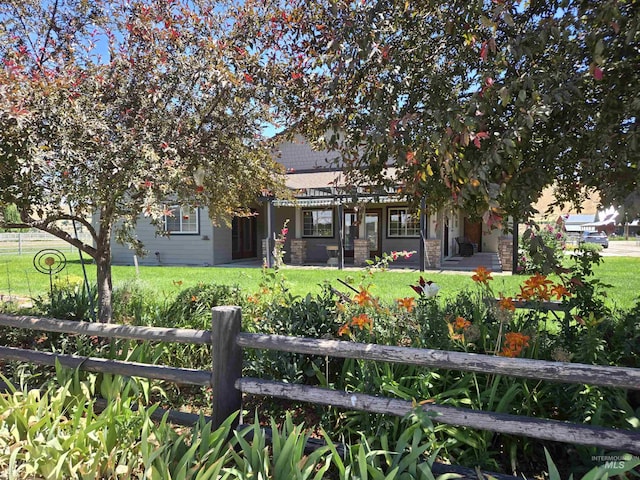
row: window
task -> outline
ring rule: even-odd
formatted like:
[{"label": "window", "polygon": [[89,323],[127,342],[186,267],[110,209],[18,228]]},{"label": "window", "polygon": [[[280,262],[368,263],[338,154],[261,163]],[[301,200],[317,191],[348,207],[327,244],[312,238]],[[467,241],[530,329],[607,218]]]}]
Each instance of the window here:
[{"label": "window", "polygon": [[195,208],[176,205],[168,206],[168,210],[171,211],[171,215],[166,215],[164,218],[164,227],[166,231],[172,234],[199,234],[199,212],[197,207]]},{"label": "window", "polygon": [[334,237],[333,220],[333,211],[330,209],[325,209],[323,210],[303,210],[302,214],[303,216],[303,237]]},{"label": "window", "polygon": [[420,224],[418,215],[410,213],[406,208],[388,208],[388,237],[420,237]]}]

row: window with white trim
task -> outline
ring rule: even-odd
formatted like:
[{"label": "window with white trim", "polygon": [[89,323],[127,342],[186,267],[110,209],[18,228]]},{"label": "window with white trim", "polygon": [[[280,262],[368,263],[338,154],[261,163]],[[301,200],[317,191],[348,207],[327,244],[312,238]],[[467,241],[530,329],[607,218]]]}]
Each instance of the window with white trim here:
[{"label": "window with white trim", "polygon": [[392,237],[396,238],[405,237],[415,238],[420,236],[420,225],[419,216],[415,213],[410,213],[407,208],[388,208],[388,237]]},{"label": "window with white trim", "polygon": [[172,234],[199,234],[199,209],[196,207],[192,207],[176,205],[173,205],[166,208],[172,214],[164,216],[164,230]]},{"label": "window with white trim", "polygon": [[303,223],[303,237],[328,237],[330,238],[334,236],[334,217],[332,209],[310,209],[302,211]]}]

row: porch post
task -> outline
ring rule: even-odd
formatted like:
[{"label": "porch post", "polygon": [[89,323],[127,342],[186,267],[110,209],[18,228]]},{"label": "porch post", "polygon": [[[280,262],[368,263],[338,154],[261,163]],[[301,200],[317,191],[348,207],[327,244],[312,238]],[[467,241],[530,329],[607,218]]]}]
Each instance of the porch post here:
[{"label": "porch post", "polygon": [[344,269],[344,207],[341,201],[338,205],[338,233],[339,237],[338,242],[339,246],[338,253],[338,267],[340,270]]},{"label": "porch post", "polygon": [[300,207],[296,205],[295,210],[294,227],[294,237],[290,240],[291,260],[291,265],[303,265],[306,261],[306,240],[302,239],[302,211]]},{"label": "porch post", "polygon": [[364,202],[360,208],[359,207],[357,219],[359,223],[358,234],[358,238],[363,239],[367,239],[366,232],[366,205]]},{"label": "porch post", "polygon": [[518,223],[516,218],[513,219],[513,229],[512,252],[512,274],[518,274],[518,260],[519,256],[518,253],[519,247],[519,243],[518,236],[519,238],[518,227]]},{"label": "porch post", "polygon": [[423,197],[421,198],[420,207],[419,219],[420,223],[420,233],[419,256],[419,267],[421,272],[425,272],[425,260],[426,262],[425,248],[427,236],[427,226],[426,203],[426,199]]},{"label": "porch post", "polygon": [[294,234],[296,239],[298,239],[302,238],[302,222],[303,224],[302,210],[300,206],[295,206],[295,213]]},{"label": "porch post", "polygon": [[273,224],[274,210],[273,199],[269,199],[267,205],[267,225],[266,248],[265,256],[266,264],[267,268],[272,268],[273,266],[272,247],[273,249]]}]

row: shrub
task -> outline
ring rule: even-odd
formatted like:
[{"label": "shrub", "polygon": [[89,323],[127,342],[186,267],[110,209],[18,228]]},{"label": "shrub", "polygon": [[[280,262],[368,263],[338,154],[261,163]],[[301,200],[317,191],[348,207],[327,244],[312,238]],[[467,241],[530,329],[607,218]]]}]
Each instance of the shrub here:
[{"label": "shrub", "polygon": [[562,265],[567,238],[564,217],[559,216],[555,222],[543,224],[539,225],[535,223],[528,224],[526,229],[520,239],[518,271],[525,274],[540,273],[548,274]]},{"label": "shrub", "polygon": [[175,298],[166,311],[166,326],[192,328],[207,329],[211,329],[211,309],[216,306],[227,305],[243,305],[242,297],[238,286],[199,283],[197,285],[184,289],[177,294]]},{"label": "shrub", "polygon": [[46,316],[65,320],[90,321],[94,318],[94,313],[97,302],[97,287],[93,284],[87,291],[84,281],[81,277],[73,276],[57,277],[52,284],[51,292],[47,298],[38,297],[34,302],[35,308]]},{"label": "shrub", "polygon": [[155,325],[158,319],[158,310],[161,316],[165,309],[162,300],[149,294],[149,291],[145,289],[145,285],[137,280],[133,280],[122,284],[114,288],[112,301],[113,309],[113,317],[115,322],[123,324],[144,325]]},{"label": "shrub", "polygon": [[[316,296],[308,295],[303,298],[298,298],[286,305],[275,303],[266,307],[261,318],[244,316],[244,330],[255,333],[311,337],[316,338],[334,338],[339,326],[337,320],[335,299],[329,289],[324,289],[322,293]],[[277,378],[292,382],[303,382],[316,377],[318,371],[336,373],[343,361],[336,359],[332,359],[329,366],[325,358],[284,352],[253,350],[245,353],[245,369],[249,375],[265,378]]]}]

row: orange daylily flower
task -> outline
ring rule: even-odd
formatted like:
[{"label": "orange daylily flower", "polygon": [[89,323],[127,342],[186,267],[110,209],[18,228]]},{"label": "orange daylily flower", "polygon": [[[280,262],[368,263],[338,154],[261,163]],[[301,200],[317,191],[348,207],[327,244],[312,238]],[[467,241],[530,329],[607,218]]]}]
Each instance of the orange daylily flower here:
[{"label": "orange daylily flower", "polygon": [[[464,341],[465,332],[468,328],[472,326],[471,322],[460,316],[459,316],[453,321],[448,323],[449,337],[453,340],[459,340]],[[460,332],[462,333],[455,333]]]},{"label": "orange daylily flower", "polygon": [[[539,300],[548,301],[551,299],[551,295],[554,294],[554,290],[548,287],[553,286],[553,282],[544,275],[537,273],[525,281],[523,286],[520,287],[520,292],[518,295],[518,299],[523,301],[532,300]],[[558,287],[562,287],[564,289],[560,284]]]},{"label": "orange daylily flower", "polygon": [[534,292],[537,297],[542,300],[550,300],[550,295],[548,290],[550,285],[554,283],[545,276],[541,274],[537,273],[525,281],[525,287],[529,289]]},{"label": "orange daylily flower", "polygon": [[539,273],[535,274],[525,281],[525,285],[529,286],[533,288],[538,288],[546,286],[552,284],[551,280],[549,280],[546,276]]},{"label": "orange daylily flower", "polygon": [[406,298],[396,299],[399,308],[405,309],[408,313],[412,313],[414,306],[415,308],[415,299],[412,297],[404,297]]},{"label": "orange daylily flower", "polygon": [[351,322],[351,326],[360,328],[362,330],[366,326],[371,330],[373,322],[371,318],[366,314],[363,313],[356,316],[352,318]]},{"label": "orange daylily flower", "polygon": [[528,301],[532,299],[535,295],[535,291],[533,289],[521,285],[520,287],[520,291],[517,296],[518,301]]},{"label": "orange daylily flower", "polygon": [[368,306],[374,304],[373,299],[369,293],[366,289],[364,289],[355,295],[353,299],[356,304],[362,306]]},{"label": "orange daylily flower", "polygon": [[512,297],[501,297],[498,303],[499,308],[510,311],[515,311],[516,307],[513,301]]},{"label": "orange daylily flower", "polygon": [[459,330],[463,330],[471,326],[471,322],[460,316],[459,315],[453,323],[453,325],[454,329]]},{"label": "orange daylily flower", "polygon": [[337,332],[338,336],[349,335],[351,332],[348,324],[346,323],[340,327]]},{"label": "orange daylily flower", "polygon": [[563,297],[570,297],[572,294],[563,285],[559,284],[552,286],[551,293],[550,291],[551,295],[555,295],[557,300],[559,300]]},{"label": "orange daylily flower", "polygon": [[485,284],[489,283],[487,282],[493,279],[491,275],[491,271],[482,266],[480,266],[475,270],[475,274],[472,277],[472,281]]},{"label": "orange daylily flower", "polygon": [[505,340],[503,348],[499,355],[512,358],[518,357],[524,348],[529,346],[528,339],[529,341],[530,337],[526,335],[516,332],[510,332],[505,334]]}]

